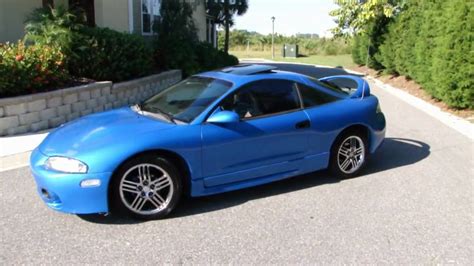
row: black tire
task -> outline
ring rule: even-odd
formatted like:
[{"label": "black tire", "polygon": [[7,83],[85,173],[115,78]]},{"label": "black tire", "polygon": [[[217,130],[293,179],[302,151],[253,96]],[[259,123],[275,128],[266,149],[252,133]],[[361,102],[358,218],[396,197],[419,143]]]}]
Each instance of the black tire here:
[{"label": "black tire", "polygon": [[[166,217],[177,205],[182,195],[183,187],[182,178],[175,166],[166,159],[152,154],[148,154],[135,157],[121,165],[114,175],[110,187],[109,201],[113,213],[117,213],[124,214],[131,217],[147,220],[152,220]],[[148,174],[139,174],[148,171]],[[135,210],[132,209],[136,206]]]},{"label": "black tire", "polygon": [[[358,176],[364,168],[367,162],[368,158],[368,145],[367,136],[361,132],[356,130],[353,130],[342,133],[335,141],[331,149],[330,158],[330,164],[329,169],[332,173],[334,175],[340,178],[350,178]],[[339,153],[339,151],[348,147],[353,147],[351,146],[347,146],[347,142],[351,143],[351,140],[355,140],[357,142],[361,141],[360,147],[363,147],[361,154],[362,156],[357,155],[357,151],[350,151],[347,157]],[[344,168],[347,162],[346,159],[351,160],[355,160],[349,162],[350,166],[356,165],[355,169],[347,170],[350,168]],[[359,163],[358,159],[362,158],[362,161]],[[341,148],[344,145],[342,149]]]}]

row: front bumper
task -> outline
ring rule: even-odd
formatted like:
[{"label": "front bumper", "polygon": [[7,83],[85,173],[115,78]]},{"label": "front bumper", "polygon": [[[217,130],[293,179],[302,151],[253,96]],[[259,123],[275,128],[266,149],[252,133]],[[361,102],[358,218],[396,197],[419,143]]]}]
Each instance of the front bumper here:
[{"label": "front bumper", "polygon": [[[37,185],[37,189],[40,196],[47,206],[55,210],[67,213],[81,214],[100,213],[108,212],[108,185],[112,173],[101,173],[71,174],[58,172],[50,170],[44,168],[44,163],[48,157],[40,152],[38,149],[34,149],[30,158],[30,165],[33,176]],[[100,185],[93,187],[81,187],[81,181],[89,179],[100,179]]]}]

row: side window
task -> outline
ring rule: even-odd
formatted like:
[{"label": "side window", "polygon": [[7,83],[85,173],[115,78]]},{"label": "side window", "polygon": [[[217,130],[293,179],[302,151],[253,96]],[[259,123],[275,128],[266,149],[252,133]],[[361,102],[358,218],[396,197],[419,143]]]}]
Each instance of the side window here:
[{"label": "side window", "polygon": [[303,105],[305,108],[317,106],[325,104],[336,101],[340,98],[338,98],[329,94],[327,94],[316,89],[303,84],[298,83],[297,86],[300,92],[303,101]]},{"label": "side window", "polygon": [[298,109],[300,106],[298,94],[293,82],[285,80],[261,80],[247,85],[225,99],[221,105],[224,110],[228,110],[236,112],[241,118],[250,118],[267,115]]}]

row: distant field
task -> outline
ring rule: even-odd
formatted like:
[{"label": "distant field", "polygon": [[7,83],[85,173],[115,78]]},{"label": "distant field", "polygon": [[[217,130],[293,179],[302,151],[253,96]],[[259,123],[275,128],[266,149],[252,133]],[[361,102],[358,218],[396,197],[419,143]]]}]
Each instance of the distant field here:
[{"label": "distant field", "polygon": [[[312,64],[332,66],[334,67],[338,66],[347,67],[345,68],[356,66],[353,62],[350,54],[338,55],[313,55],[305,57],[291,58],[284,58],[280,55],[280,51],[275,51],[275,61],[292,62]],[[256,58],[271,59],[271,51],[229,51],[230,54],[232,54],[240,59],[249,58]]]}]

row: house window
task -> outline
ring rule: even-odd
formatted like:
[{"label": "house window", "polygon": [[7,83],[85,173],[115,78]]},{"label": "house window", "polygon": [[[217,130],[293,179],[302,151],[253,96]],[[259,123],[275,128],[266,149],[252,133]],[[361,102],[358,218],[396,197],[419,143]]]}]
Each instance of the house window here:
[{"label": "house window", "polygon": [[206,41],[216,47],[215,38],[216,31],[216,27],[214,22],[215,21],[210,18],[207,18],[206,21]]},{"label": "house window", "polygon": [[160,12],[161,0],[142,0],[142,33],[145,35],[151,35],[153,32],[153,25],[154,21],[157,21],[160,17]]}]

